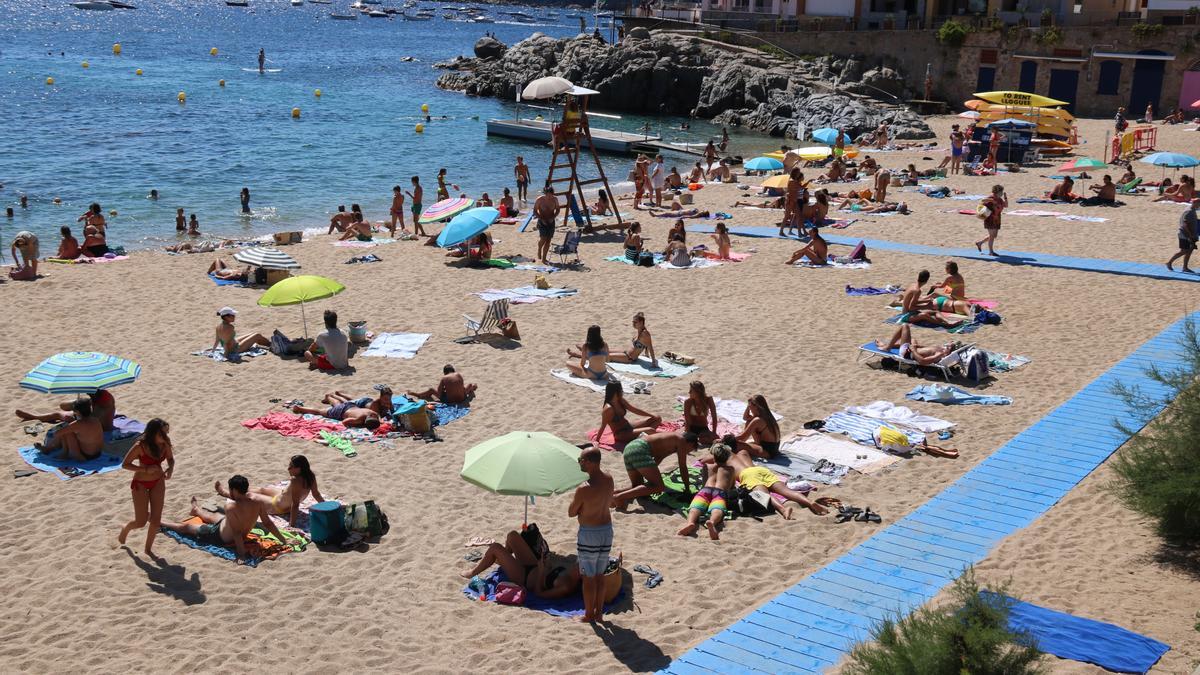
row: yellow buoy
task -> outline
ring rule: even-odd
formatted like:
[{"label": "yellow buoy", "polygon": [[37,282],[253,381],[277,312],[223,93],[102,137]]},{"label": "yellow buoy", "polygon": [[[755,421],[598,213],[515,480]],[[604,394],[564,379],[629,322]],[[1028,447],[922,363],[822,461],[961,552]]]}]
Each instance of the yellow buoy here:
[{"label": "yellow buoy", "polygon": [[82,67],[86,69],[89,68],[89,62],[85,60],[81,63]]},{"label": "yellow buoy", "polygon": [[180,91],[177,96],[177,100],[181,103],[185,103],[187,97],[185,92],[181,91]]},{"label": "yellow buoy", "polygon": [[292,118],[296,119],[300,118],[301,114],[301,110],[297,107],[292,109],[291,114]]},{"label": "yellow buoy", "polygon": [[214,47],[210,49],[210,55],[213,56],[217,56],[218,54],[218,48]]},{"label": "yellow buoy", "polygon": [[429,109],[429,108],[428,104],[421,104],[420,108],[422,112],[428,113]]},{"label": "yellow buoy", "polygon": [[219,84],[220,87],[225,87],[225,80],[221,79],[218,84]]},{"label": "yellow buoy", "polygon": [[424,129],[424,125],[420,123],[417,123],[415,127],[415,132],[418,133],[423,133]]},{"label": "yellow buoy", "polygon": [[113,45],[112,50],[114,55],[120,55],[122,51],[121,43],[117,43]]},{"label": "yellow buoy", "polygon": [[46,80],[46,84],[49,85],[54,85],[55,82],[53,77],[48,77]]},{"label": "yellow buoy", "polygon": [[135,70],[135,75],[140,76],[144,75],[143,74],[143,70],[139,68]]},{"label": "yellow buoy", "polygon": [[314,93],[315,97],[320,98],[322,95],[322,90],[318,88],[319,89],[316,89]]}]

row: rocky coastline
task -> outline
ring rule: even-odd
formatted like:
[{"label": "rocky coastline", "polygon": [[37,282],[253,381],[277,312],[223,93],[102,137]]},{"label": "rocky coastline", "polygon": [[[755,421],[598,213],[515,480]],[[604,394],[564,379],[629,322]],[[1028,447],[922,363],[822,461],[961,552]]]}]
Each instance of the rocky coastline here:
[{"label": "rocky coastline", "polygon": [[919,115],[897,103],[912,98],[901,73],[884,64],[869,64],[858,58],[787,59],[741,48],[727,48],[698,37],[635,28],[616,45],[585,35],[557,40],[538,32],[510,47],[488,36],[475,44],[475,56],[438,63],[434,66],[445,70],[436,83],[442,89],[515,101],[517,89],[536,78],[553,74],[600,92],[599,108],[622,112],[687,116],[753,129],[776,136],[793,136],[799,123],[810,130],[823,127],[841,127],[855,138],[887,121],[894,139],[926,139],[934,135]]}]

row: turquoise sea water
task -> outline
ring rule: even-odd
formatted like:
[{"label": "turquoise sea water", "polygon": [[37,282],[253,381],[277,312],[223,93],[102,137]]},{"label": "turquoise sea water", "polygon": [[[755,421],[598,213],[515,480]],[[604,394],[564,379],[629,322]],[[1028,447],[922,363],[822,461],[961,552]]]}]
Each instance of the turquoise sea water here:
[{"label": "turquoise sea water", "polygon": [[[463,23],[442,19],[441,4],[421,3],[438,17],[424,23],[361,17],[358,21],[331,21],[329,12],[347,13],[350,0],[293,7],[285,0],[250,0],[252,9],[226,7],[221,0],[133,0],[137,11],[82,11],[61,0],[2,0],[0,9],[0,206],[15,206],[16,218],[0,218],[0,240],[21,229],[34,230],[51,249],[60,225],[71,225],[93,200],[120,214],[110,220],[109,242],[134,248],[174,241],[175,208],[197,214],[203,232],[245,238],[277,230],[325,225],[337,204],[360,203],[369,219],[383,220],[388,210],[391,186],[419,173],[431,203],[437,168],[446,167],[449,179],[473,196],[511,186],[513,157],[524,154],[536,184],[545,178],[550,152],[543,146],[486,138],[485,119],[513,116],[516,105],[437,90],[434,62],[471,53],[474,41],[488,30],[510,45],[537,30],[556,37],[576,34],[579,20],[560,8],[557,19],[536,25]],[[717,129],[700,122],[681,132],[678,119],[626,116],[594,124],[635,131],[647,121],[668,140],[702,142]],[[630,159],[605,155],[610,181],[623,181]],[[251,188],[253,218],[239,218],[238,192],[244,186]],[[413,131],[425,103],[434,119],[420,135]],[[270,73],[257,73],[258,49],[265,48]],[[694,161],[678,155],[666,161],[684,170]],[[145,199],[152,187],[161,193],[157,203]],[[21,194],[29,196],[30,209],[17,206]],[[763,148],[772,145],[768,139],[747,139]],[[519,8],[483,6],[490,13]],[[121,43],[122,55],[113,56],[112,44]],[[298,121],[289,116],[293,107],[302,109]],[[186,104],[176,102],[180,91],[187,92]],[[546,10],[523,8],[537,17]]]}]

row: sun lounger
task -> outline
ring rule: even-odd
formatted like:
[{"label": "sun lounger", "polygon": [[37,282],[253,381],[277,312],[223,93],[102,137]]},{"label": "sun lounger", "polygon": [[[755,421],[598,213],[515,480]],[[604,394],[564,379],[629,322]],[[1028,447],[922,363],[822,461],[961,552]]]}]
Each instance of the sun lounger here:
[{"label": "sun lounger", "polygon": [[472,337],[487,333],[498,332],[500,322],[508,318],[508,299],[499,299],[489,303],[484,314],[478,321],[467,315],[463,315],[466,323],[466,328]]},{"label": "sun lounger", "polygon": [[1125,184],[1118,186],[1117,191],[1118,194],[1136,194],[1138,191],[1138,187],[1141,183],[1143,179],[1139,177]]},{"label": "sun lounger", "polygon": [[881,349],[872,341],[859,346],[860,351],[858,360],[865,358],[892,358],[901,364],[916,367],[925,367],[937,369],[948,382],[950,378],[950,368],[959,364],[964,353],[969,349],[973,348],[975,344],[964,344],[936,363],[923,366],[913,359],[900,357],[897,349],[885,350]]}]

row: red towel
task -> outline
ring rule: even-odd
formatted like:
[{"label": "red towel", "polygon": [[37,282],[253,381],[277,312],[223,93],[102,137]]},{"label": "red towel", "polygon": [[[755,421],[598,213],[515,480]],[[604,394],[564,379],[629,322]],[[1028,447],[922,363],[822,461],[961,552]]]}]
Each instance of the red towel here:
[{"label": "red towel", "polygon": [[273,412],[261,417],[241,422],[247,428],[252,429],[276,431],[284,436],[297,437],[312,440],[318,437],[320,431],[326,431],[337,432],[345,430],[344,424],[330,420],[306,419],[299,415],[282,412]]}]

